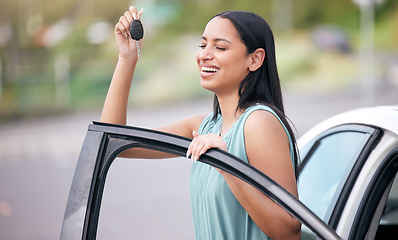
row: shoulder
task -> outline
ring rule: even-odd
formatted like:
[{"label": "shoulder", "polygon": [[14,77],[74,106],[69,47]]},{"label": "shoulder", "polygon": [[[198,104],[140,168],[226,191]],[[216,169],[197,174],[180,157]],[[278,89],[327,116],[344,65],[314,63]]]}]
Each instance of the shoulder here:
[{"label": "shoulder", "polygon": [[289,138],[282,124],[276,116],[271,112],[267,110],[256,110],[249,115],[244,126],[244,134],[246,152],[249,163],[270,177],[296,196],[297,196],[297,191],[295,186],[294,167],[290,151],[290,145]]},{"label": "shoulder", "polygon": [[271,109],[271,111],[262,109],[258,109],[250,113],[245,122],[244,128],[245,132],[250,134],[253,133],[257,133],[260,131],[266,131],[271,134],[274,133],[285,133],[284,129],[281,122],[280,121],[275,115]]},{"label": "shoulder", "polygon": [[244,134],[246,146],[246,149],[249,159],[251,154],[257,155],[257,153],[266,154],[277,154],[282,152],[290,154],[289,139],[284,128],[282,124],[279,120],[274,114],[274,113],[267,110],[255,110],[248,116],[244,126]]}]

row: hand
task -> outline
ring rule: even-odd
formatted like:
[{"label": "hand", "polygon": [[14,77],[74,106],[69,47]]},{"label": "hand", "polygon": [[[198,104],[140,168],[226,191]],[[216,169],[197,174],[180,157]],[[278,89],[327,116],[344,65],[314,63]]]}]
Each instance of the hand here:
[{"label": "hand", "polygon": [[135,6],[131,6],[128,11],[125,12],[124,15],[119,18],[119,22],[115,26],[115,31],[116,41],[119,51],[119,57],[128,59],[133,58],[137,62],[138,58],[136,46],[136,42],[130,36],[130,23],[135,19],[141,20],[140,19],[143,12],[143,8],[138,12]]},{"label": "hand", "polygon": [[195,161],[199,159],[200,155],[204,154],[205,152],[211,148],[218,148],[227,151],[227,146],[225,142],[223,140],[221,136],[212,133],[204,135],[201,135],[195,131],[191,134],[193,134],[193,139],[188,148],[187,155],[186,153],[187,159],[190,155],[193,161]]}]

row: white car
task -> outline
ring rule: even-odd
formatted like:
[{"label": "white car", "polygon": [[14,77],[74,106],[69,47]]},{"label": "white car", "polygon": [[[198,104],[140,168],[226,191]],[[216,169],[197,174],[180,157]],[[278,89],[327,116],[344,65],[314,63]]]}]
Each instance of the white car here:
[{"label": "white car", "polygon": [[[387,107],[377,107],[354,110],[333,117],[317,125],[301,137],[298,142],[301,158],[299,184],[300,200],[328,225],[332,227],[342,239],[396,239],[398,235],[398,181],[396,177],[398,165],[398,106],[389,106]],[[315,238],[313,234],[308,232],[304,226],[302,239],[310,239]]]},{"label": "white car", "polygon": [[[398,166],[398,106],[391,106],[355,110],[338,115],[317,125],[300,138],[298,142],[301,159],[299,166],[299,200],[293,196],[266,175],[232,155],[218,149],[211,149],[198,160],[231,173],[251,184],[283,207],[303,223],[302,239],[394,239],[398,234],[398,181],[396,177]],[[95,239],[96,235],[103,191],[109,167],[120,153],[129,148],[139,147],[152,149],[184,156],[191,139],[189,139],[157,131],[133,127],[93,122],[89,127],[81,152],[73,180],[65,213],[60,239]]]}]

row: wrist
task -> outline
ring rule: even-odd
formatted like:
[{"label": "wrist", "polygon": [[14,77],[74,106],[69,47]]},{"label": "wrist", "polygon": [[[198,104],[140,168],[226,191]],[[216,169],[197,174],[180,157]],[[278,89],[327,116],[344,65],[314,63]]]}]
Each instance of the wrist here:
[{"label": "wrist", "polygon": [[138,60],[139,59],[135,56],[123,56],[119,54],[118,61],[118,62],[130,65],[136,65],[136,64]]}]

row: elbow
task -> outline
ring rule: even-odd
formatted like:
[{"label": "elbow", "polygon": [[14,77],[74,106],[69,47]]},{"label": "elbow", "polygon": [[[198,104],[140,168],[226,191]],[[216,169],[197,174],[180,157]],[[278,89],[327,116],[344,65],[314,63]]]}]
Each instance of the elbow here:
[{"label": "elbow", "polygon": [[292,218],[293,222],[292,224],[289,238],[286,239],[295,239],[300,240],[301,238],[301,222],[299,221],[295,218]]},{"label": "elbow", "polygon": [[283,239],[299,240],[301,237],[301,222],[299,221],[295,218],[291,216],[290,215],[290,219],[288,219],[280,223],[278,227],[274,227],[267,235],[269,237],[274,240]]}]

